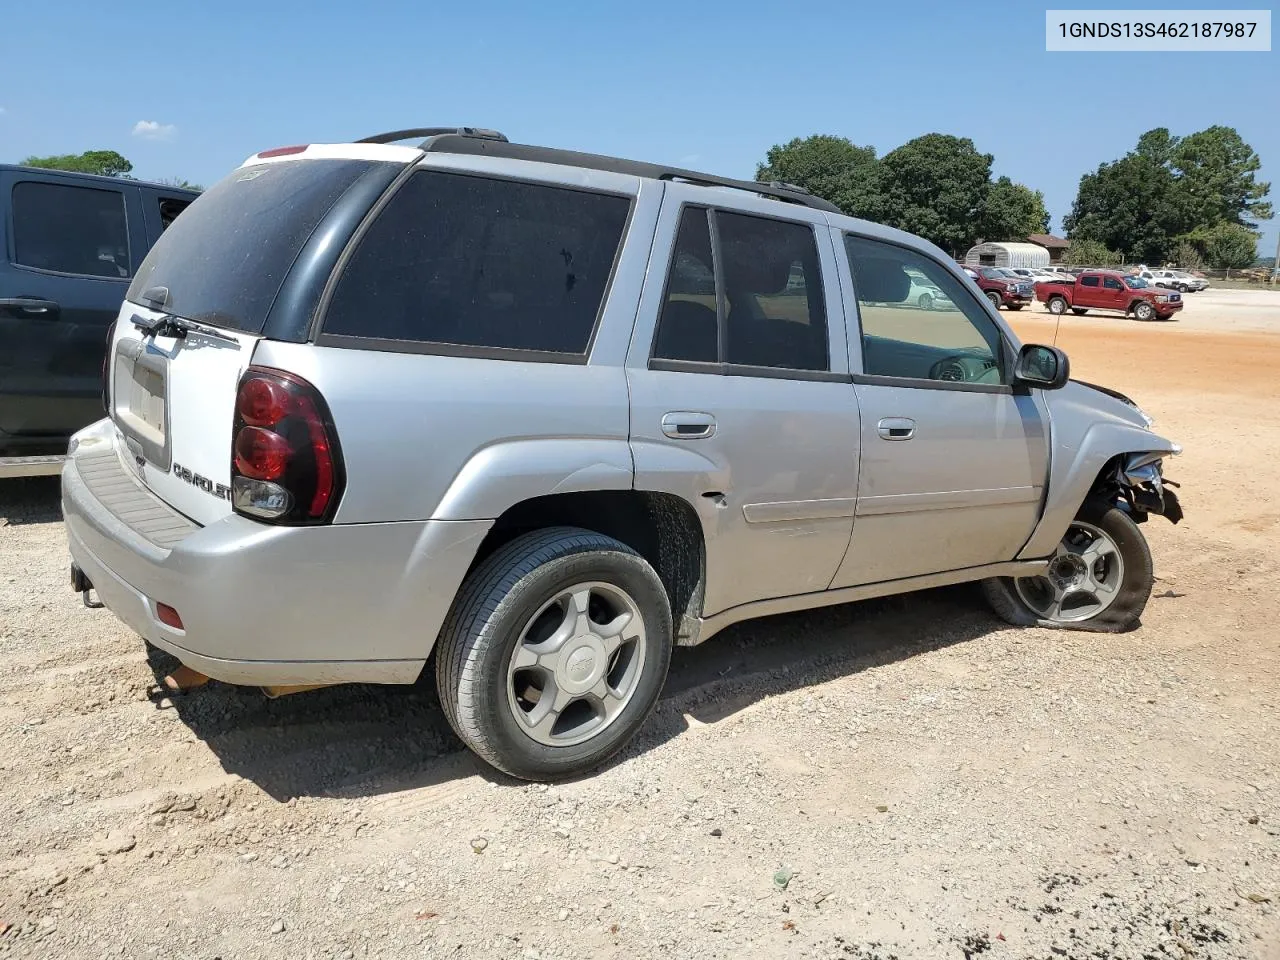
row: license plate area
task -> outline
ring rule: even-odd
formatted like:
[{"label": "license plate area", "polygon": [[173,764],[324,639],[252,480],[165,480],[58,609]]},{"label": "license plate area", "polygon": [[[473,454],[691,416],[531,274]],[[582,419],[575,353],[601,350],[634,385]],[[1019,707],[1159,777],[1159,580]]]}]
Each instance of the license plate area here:
[{"label": "license plate area", "polygon": [[112,417],[128,439],[134,441],[128,446],[136,452],[139,448],[144,459],[167,472],[170,467],[169,429],[167,394],[168,359],[164,354],[147,349],[146,343],[133,338],[119,340],[114,359],[112,399]]}]

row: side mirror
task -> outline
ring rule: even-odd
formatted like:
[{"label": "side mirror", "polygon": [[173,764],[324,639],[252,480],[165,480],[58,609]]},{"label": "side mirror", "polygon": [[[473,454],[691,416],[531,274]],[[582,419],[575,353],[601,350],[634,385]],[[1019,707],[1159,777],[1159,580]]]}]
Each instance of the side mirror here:
[{"label": "side mirror", "polygon": [[1017,383],[1044,389],[1059,389],[1067,384],[1070,374],[1069,359],[1063,351],[1055,347],[1032,344],[1022,346],[1015,363],[1014,374]]}]

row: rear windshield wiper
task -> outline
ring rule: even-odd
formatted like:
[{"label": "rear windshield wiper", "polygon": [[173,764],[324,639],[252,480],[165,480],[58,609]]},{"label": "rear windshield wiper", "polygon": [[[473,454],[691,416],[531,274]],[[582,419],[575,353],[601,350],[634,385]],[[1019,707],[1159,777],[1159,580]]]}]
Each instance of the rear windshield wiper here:
[{"label": "rear windshield wiper", "polygon": [[163,336],[185,341],[189,333],[195,333],[239,348],[240,344],[236,338],[211,327],[169,314],[163,314],[152,320],[148,320],[135,313],[130,322],[148,336]]}]

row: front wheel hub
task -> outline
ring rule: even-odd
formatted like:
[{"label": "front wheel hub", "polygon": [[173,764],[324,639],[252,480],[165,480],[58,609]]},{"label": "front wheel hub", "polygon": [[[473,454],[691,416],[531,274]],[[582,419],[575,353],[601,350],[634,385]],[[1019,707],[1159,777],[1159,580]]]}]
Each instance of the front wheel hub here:
[{"label": "front wheel hub", "polygon": [[1021,601],[1040,618],[1051,622],[1073,623],[1091,619],[1107,610],[1119,595],[1124,576],[1124,562],[1118,546],[1111,536],[1095,525],[1076,520],[1072,523],[1056,550],[1043,576],[1015,578],[1014,585]]}]

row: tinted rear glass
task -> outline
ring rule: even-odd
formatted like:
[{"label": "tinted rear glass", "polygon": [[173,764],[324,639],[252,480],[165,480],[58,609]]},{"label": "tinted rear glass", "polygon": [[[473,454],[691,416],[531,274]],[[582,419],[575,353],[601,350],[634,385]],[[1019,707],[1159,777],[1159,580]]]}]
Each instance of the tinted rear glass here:
[{"label": "tinted rear glass", "polygon": [[631,204],[626,197],[548,185],[432,171],[415,173],[383,210],[361,241],[336,287],[324,324],[324,333],[381,340],[444,344],[470,348],[536,351],[575,355],[587,353]]},{"label": "tinted rear glass", "polygon": [[315,159],[263,164],[238,169],[202,195],[169,226],[143,262],[128,293],[128,300],[144,304],[143,293],[157,287],[168,288],[167,311],[182,317],[253,333],[262,332],[269,310],[292,263],[316,226],[342,193],[374,164],[369,160]]}]

